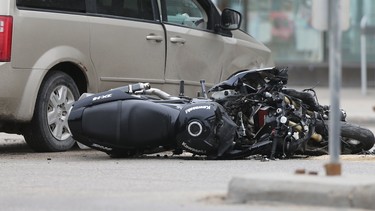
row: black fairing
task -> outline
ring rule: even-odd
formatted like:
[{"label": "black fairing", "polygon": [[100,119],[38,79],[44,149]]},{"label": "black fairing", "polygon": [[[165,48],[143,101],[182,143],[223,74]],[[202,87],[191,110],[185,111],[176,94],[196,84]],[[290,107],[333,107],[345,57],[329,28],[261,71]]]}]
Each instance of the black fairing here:
[{"label": "black fairing", "polygon": [[272,85],[273,84],[282,84],[287,85],[288,76],[287,69],[267,68],[262,69],[256,69],[239,71],[229,76],[227,80],[221,82],[210,89],[209,92],[222,91],[220,90],[231,89],[236,90],[241,89],[247,88],[246,89],[246,92],[250,93],[258,91],[258,88],[262,86],[267,83]]},{"label": "black fairing", "polygon": [[[206,102],[202,103],[196,103],[185,106],[181,111],[177,123],[177,142],[178,146],[185,150],[198,155],[207,155],[213,157],[220,157],[232,147],[236,131],[237,126],[226,113],[222,106],[214,102]],[[200,128],[202,132],[198,132]]]},{"label": "black fairing", "polygon": [[262,80],[259,75],[259,72],[269,72],[277,70],[274,68],[266,68],[264,69],[257,69],[245,70],[239,71],[229,76],[228,79],[219,83],[214,86],[209,90],[210,92],[223,90],[228,89],[234,89],[238,87],[239,86],[241,86],[243,81],[249,81],[247,80],[255,81],[257,84],[259,80]]},{"label": "black fairing", "polygon": [[137,98],[117,90],[113,90],[106,92],[90,96],[76,102],[69,116],[68,123],[74,139],[90,147],[106,152],[110,152],[114,149],[118,150],[125,149],[147,149],[162,146],[167,146],[175,144],[174,140],[175,132],[174,125],[179,113],[177,109]]}]

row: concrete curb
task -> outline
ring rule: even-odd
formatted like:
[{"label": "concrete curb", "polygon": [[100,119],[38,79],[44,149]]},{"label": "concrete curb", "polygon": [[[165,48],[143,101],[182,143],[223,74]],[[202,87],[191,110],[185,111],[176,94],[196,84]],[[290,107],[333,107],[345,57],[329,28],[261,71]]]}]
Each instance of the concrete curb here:
[{"label": "concrete curb", "polygon": [[375,209],[374,197],[375,195],[375,178],[360,176],[323,176],[301,175],[249,175],[245,176],[234,177],[229,184],[227,199],[228,203],[242,203],[258,201],[259,202],[277,202],[300,205],[335,207],[346,208]]}]

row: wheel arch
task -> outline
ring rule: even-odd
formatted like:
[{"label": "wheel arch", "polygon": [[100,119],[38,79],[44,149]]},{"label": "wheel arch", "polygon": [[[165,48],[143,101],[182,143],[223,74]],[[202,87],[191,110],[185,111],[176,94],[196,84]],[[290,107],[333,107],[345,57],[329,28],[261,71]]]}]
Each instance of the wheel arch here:
[{"label": "wheel arch", "polygon": [[23,105],[28,105],[22,107],[18,112],[19,122],[23,122],[27,123],[31,120],[35,111],[35,105],[36,107],[38,93],[39,93],[43,83],[48,75],[52,72],[59,71],[63,72],[70,76],[74,81],[78,89],[80,94],[87,92],[89,84],[87,73],[88,72],[86,68],[78,63],[71,61],[62,61],[53,65],[42,71],[39,69],[33,69],[30,78],[25,86],[26,88],[21,103]]},{"label": "wheel arch", "polygon": [[81,94],[85,92],[87,92],[88,82],[87,76],[85,73],[85,68],[82,66],[78,64],[71,62],[62,62],[55,65],[48,71],[46,75],[50,72],[53,71],[60,71],[65,73],[71,77],[74,81],[80,93]]}]

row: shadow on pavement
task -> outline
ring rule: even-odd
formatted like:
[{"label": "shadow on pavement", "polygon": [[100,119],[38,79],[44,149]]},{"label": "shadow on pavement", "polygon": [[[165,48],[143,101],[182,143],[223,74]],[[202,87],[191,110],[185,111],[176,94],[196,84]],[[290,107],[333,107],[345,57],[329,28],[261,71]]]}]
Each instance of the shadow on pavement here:
[{"label": "shadow on pavement", "polygon": [[0,154],[9,153],[23,153],[21,154],[33,152],[31,148],[28,146],[24,140],[13,139],[9,139],[5,138],[6,139],[1,140],[0,145]]}]

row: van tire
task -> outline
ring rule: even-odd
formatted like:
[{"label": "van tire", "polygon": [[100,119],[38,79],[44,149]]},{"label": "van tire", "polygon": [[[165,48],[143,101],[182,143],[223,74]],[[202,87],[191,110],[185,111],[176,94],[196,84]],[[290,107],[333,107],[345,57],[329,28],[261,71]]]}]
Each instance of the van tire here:
[{"label": "van tire", "polygon": [[77,86],[72,78],[64,72],[58,71],[49,72],[42,83],[38,94],[33,117],[31,122],[27,125],[23,134],[27,143],[34,151],[41,152],[51,152],[66,151],[73,147],[75,142],[70,133],[67,122],[69,109],[72,105],[74,101],[78,99],[79,93]]}]

